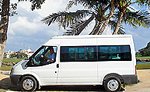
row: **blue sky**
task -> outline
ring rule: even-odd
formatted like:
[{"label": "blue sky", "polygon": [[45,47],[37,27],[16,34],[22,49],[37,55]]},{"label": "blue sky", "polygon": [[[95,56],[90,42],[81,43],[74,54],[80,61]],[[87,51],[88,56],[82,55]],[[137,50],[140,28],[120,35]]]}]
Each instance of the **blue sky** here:
[{"label": "blue sky", "polygon": [[[18,14],[12,17],[10,17],[10,20],[8,32],[8,38],[6,46],[6,51],[10,50],[13,51],[17,51],[21,49],[26,49],[30,48],[34,50],[35,50],[40,47],[40,46],[46,42],[52,37],[58,35],[62,35],[62,33],[66,30],[64,30],[57,25],[57,23],[53,24],[49,26],[46,25],[41,22],[42,19],[50,14],[61,11],[65,11],[65,8],[68,2],[68,0],[46,0],[46,4],[45,2],[42,6],[42,9],[31,11],[31,6],[29,2],[24,2],[18,3],[18,7],[17,12]],[[137,27],[139,28],[134,28],[128,25],[126,25],[125,28],[125,30],[127,34],[131,34],[133,36],[135,45],[136,51],[146,46],[149,41],[150,43],[150,28],[145,28]],[[74,7],[70,10],[76,10],[80,8],[78,7]],[[19,0],[11,0],[11,2],[16,2]],[[89,27],[85,29],[90,31]],[[81,10],[83,8],[81,7],[80,7]],[[82,33],[85,34],[87,33]]]}]

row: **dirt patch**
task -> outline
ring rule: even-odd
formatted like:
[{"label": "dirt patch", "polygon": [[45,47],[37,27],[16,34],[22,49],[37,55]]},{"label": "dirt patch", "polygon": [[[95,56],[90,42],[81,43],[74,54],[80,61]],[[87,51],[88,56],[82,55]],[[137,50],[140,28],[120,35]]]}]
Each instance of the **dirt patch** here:
[{"label": "dirt patch", "polygon": [[140,82],[137,84],[126,86],[125,90],[126,89],[125,91],[128,92],[150,92],[150,69],[146,69],[148,70],[139,70],[137,71],[138,77],[138,78]]}]

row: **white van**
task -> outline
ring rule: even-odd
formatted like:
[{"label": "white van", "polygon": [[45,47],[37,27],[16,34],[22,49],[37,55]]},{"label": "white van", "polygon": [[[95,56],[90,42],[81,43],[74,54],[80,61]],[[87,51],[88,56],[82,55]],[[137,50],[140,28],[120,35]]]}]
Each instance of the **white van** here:
[{"label": "white van", "polygon": [[[22,90],[31,91],[35,90],[41,87],[41,86],[56,85],[103,85],[106,90],[109,91],[114,92],[120,90],[122,84],[130,84],[137,83],[136,66],[135,68],[136,64],[135,51],[132,36],[130,35],[90,35],[86,36],[62,36],[54,37],[51,39],[37,50],[29,59],[30,60],[24,60],[14,65],[11,71],[10,77],[13,84],[18,85],[20,86]],[[55,56],[52,63],[47,63],[48,61],[49,49],[53,49]]]}]

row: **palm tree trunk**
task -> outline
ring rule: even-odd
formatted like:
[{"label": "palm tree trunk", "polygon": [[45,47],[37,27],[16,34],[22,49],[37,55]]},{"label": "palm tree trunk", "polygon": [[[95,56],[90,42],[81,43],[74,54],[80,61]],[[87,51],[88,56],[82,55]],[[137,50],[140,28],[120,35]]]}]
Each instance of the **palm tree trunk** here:
[{"label": "palm tree trunk", "polygon": [[117,22],[115,29],[113,33],[113,34],[117,34],[119,30],[123,17],[124,13],[123,12],[120,12],[119,16],[120,15]]},{"label": "palm tree trunk", "polygon": [[89,35],[94,35],[98,32],[101,27],[101,23],[98,21],[97,20],[93,29]]},{"label": "palm tree trunk", "polygon": [[2,64],[2,62],[4,55],[5,43],[7,42],[2,42],[4,43],[0,43],[0,68]]},{"label": "palm tree trunk", "polygon": [[94,18],[95,14],[93,13],[89,19],[87,20],[82,24],[81,25],[78,30],[75,34],[75,35],[79,35],[83,30]]},{"label": "palm tree trunk", "polygon": [[105,31],[103,30],[105,30],[107,25],[108,25],[110,18],[108,18],[103,24],[100,30],[95,34],[100,35]]},{"label": "palm tree trunk", "polygon": [[1,15],[0,28],[0,68],[2,64],[2,60],[4,55],[4,51],[6,43],[7,36],[7,32],[9,19],[9,8],[10,0],[3,0],[2,3],[2,11]]},{"label": "palm tree trunk", "polygon": [[108,25],[109,22],[111,17],[113,16],[115,8],[114,4],[114,0],[111,0],[111,10],[109,14],[107,19],[106,20],[103,24],[101,28],[102,29],[98,31],[97,35],[101,35],[104,31],[105,30],[107,25]]}]

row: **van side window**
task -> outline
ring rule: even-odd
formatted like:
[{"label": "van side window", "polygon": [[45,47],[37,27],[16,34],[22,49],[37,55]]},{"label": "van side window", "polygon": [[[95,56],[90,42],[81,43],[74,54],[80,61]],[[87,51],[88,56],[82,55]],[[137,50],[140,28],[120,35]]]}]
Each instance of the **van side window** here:
[{"label": "van side window", "polygon": [[61,49],[60,55],[61,59],[60,57],[61,62],[68,62],[68,61],[72,62],[77,61],[82,61],[80,62],[85,61],[96,61],[97,59],[97,54],[96,53],[97,49],[96,51],[96,46],[62,46]]},{"label": "van side window", "polygon": [[99,46],[98,49],[98,60],[103,61],[131,61],[131,53],[130,46],[128,45],[121,45],[123,46],[119,45],[115,46],[117,45],[109,46],[111,45],[107,46]]}]

